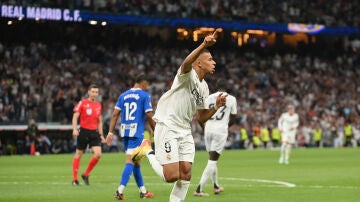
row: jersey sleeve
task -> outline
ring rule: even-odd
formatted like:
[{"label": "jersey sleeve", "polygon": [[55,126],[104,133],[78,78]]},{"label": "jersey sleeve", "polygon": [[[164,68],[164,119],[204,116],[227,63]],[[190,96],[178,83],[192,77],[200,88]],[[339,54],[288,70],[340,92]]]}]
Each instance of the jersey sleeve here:
[{"label": "jersey sleeve", "polygon": [[180,67],[177,72],[176,77],[180,83],[182,83],[186,81],[187,79],[188,81],[190,77],[195,71],[193,69],[190,71],[184,74],[181,73],[181,67]]},{"label": "jersey sleeve", "polygon": [[121,111],[122,102],[122,98],[121,94],[118,98],[117,102],[114,108],[117,109]]},{"label": "jersey sleeve", "polygon": [[145,93],[145,97],[144,95],[145,99],[144,108],[145,112],[152,111],[153,111],[151,102],[151,98],[149,94],[147,93]]},{"label": "jersey sleeve", "polygon": [[82,105],[83,101],[79,101],[79,103],[74,107],[73,112],[80,112],[81,110]]}]

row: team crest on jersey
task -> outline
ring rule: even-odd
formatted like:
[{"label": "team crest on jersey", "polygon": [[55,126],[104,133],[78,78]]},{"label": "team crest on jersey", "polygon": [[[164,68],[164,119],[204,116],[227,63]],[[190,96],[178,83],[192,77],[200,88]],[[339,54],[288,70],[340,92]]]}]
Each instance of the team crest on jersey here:
[{"label": "team crest on jersey", "polygon": [[195,101],[196,105],[202,105],[202,104],[204,100],[202,96],[200,94],[198,90],[198,88],[197,90],[196,88],[191,91],[191,92]]},{"label": "team crest on jersey", "polygon": [[167,154],[166,157],[167,160],[171,160],[171,155],[169,154]]},{"label": "team crest on jersey", "polygon": [[92,109],[86,109],[86,113],[87,115],[91,115],[92,113]]},{"label": "team crest on jersey", "polygon": [[171,146],[169,142],[165,142],[165,151],[166,153],[170,153],[171,151]]}]

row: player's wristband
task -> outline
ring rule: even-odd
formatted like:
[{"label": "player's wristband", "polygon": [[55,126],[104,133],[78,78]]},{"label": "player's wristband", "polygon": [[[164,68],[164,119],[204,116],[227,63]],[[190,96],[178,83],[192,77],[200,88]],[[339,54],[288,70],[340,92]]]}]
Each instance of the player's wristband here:
[{"label": "player's wristband", "polygon": [[108,135],[112,136],[114,134],[111,132],[109,132]]},{"label": "player's wristband", "polygon": [[217,111],[219,108],[216,104],[215,104],[213,108]]}]

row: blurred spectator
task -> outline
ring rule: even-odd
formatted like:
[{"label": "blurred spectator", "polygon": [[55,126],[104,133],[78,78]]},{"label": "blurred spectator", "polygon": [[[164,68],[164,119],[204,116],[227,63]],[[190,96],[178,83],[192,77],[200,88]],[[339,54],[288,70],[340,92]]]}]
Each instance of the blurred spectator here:
[{"label": "blurred spectator", "polygon": [[344,127],[345,142],[344,145],[346,147],[351,147],[352,145],[353,132],[353,128],[351,123],[350,121],[346,121],[346,123]]},{"label": "blurred spectator", "polygon": [[334,147],[337,148],[342,148],[344,144],[344,128],[342,124],[337,124],[336,127],[337,132],[336,130],[337,135],[335,139],[334,137]]},{"label": "blurred spectator", "polygon": [[51,153],[57,154],[69,152],[64,146],[64,140],[63,140],[60,138],[55,138],[57,139],[53,140],[53,144],[51,148]]},{"label": "blurred spectator", "polygon": [[267,148],[268,144],[270,140],[270,133],[267,127],[266,126],[262,126],[260,130],[260,137],[263,144],[263,147],[266,148]]},{"label": "blurred spectator", "polygon": [[314,143],[316,147],[322,147],[323,131],[321,128],[319,123],[318,122],[315,126],[315,127],[313,131],[313,137]]},{"label": "blurred spectator", "polygon": [[240,135],[239,148],[242,149],[246,149],[247,147],[248,138],[248,134],[247,130],[244,125],[243,123],[240,127]]},{"label": "blurred spectator", "polygon": [[280,143],[280,140],[281,136],[280,132],[277,127],[273,127],[271,130],[271,137],[272,147],[275,148],[279,147]]},{"label": "blurred spectator", "polygon": [[26,134],[26,138],[25,138],[28,143],[27,143],[29,146],[29,153],[30,155],[34,155],[36,151],[36,147],[38,142],[37,143],[37,138],[39,135],[39,130],[37,125],[35,119],[31,118],[30,120],[29,118]]},{"label": "blurred spectator", "polygon": [[41,154],[49,154],[51,150],[51,146],[52,146],[50,139],[45,135],[42,133],[41,132],[37,138],[38,145],[37,146],[37,151]]},{"label": "blurred spectator", "polygon": [[253,135],[252,138],[252,143],[253,149],[255,149],[261,146],[261,141],[259,137],[255,135]]}]

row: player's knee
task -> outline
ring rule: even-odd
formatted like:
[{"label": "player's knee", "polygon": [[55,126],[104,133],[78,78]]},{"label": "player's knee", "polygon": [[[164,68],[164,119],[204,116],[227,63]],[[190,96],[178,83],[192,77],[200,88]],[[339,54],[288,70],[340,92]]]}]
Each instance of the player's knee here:
[{"label": "player's knee", "polygon": [[192,177],[191,170],[187,170],[189,171],[182,172],[180,176],[180,178],[181,180],[190,181],[191,177]]},{"label": "player's knee", "polygon": [[164,175],[165,181],[171,183],[169,182],[174,182],[180,179],[180,175],[179,172],[164,172]]},{"label": "player's knee", "polygon": [[100,153],[95,153],[94,156],[95,158],[100,159],[102,154]]},{"label": "player's knee", "polygon": [[180,177],[172,176],[168,176],[170,177],[166,176],[165,177],[165,181],[169,183],[176,182],[179,178]]},{"label": "player's knee", "polygon": [[189,162],[180,162],[180,178],[181,180],[190,181],[192,173],[191,170],[192,172],[192,164]]}]

